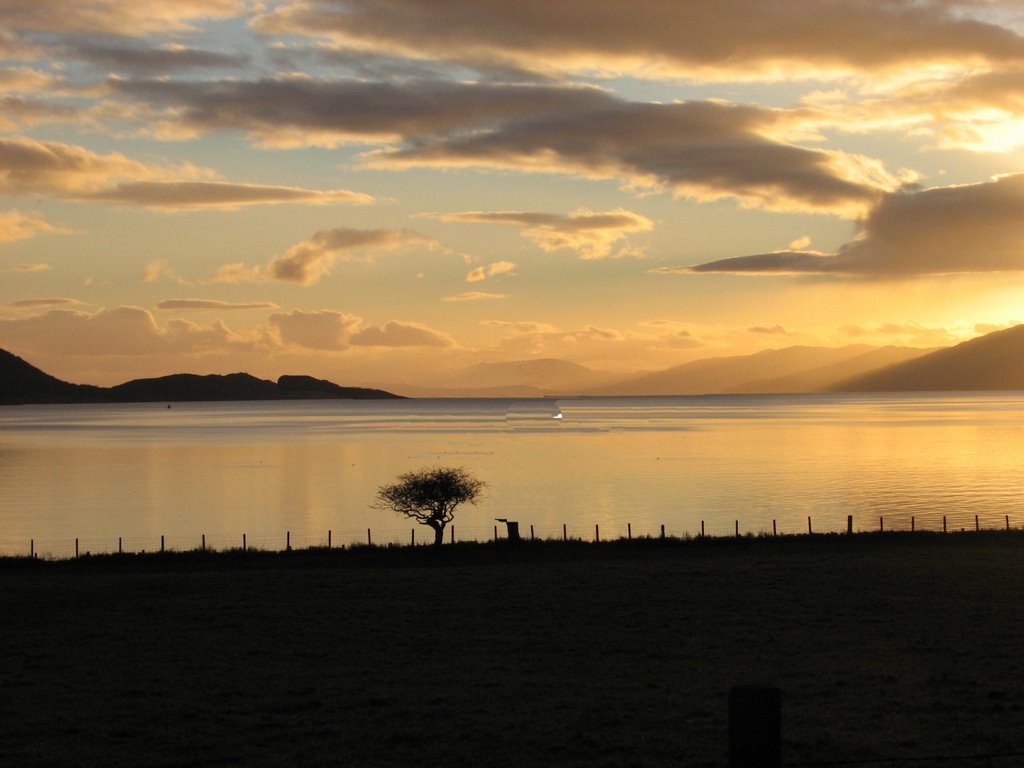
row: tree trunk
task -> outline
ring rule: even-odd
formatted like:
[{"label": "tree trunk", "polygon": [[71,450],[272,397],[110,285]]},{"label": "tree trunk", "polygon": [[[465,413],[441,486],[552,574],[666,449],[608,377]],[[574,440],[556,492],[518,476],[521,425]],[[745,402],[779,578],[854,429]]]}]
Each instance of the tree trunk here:
[{"label": "tree trunk", "polygon": [[444,525],[440,525],[433,528],[435,534],[434,545],[436,547],[441,547],[443,543]]}]

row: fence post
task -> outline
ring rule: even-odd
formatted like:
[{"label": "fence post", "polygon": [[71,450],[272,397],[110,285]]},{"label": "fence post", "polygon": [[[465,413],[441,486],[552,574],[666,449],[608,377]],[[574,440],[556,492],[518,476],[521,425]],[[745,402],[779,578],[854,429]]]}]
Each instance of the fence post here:
[{"label": "fence post", "polygon": [[534,536],[534,527],[531,523],[530,528],[530,540],[533,541],[535,537]]},{"label": "fence post", "polygon": [[701,538],[705,538],[705,521],[701,519],[701,535],[700,533]]},{"label": "fence post", "polygon": [[631,540],[632,536],[631,535],[631,523],[627,523],[627,540]]},{"label": "fence post", "polygon": [[164,535],[161,535],[161,539],[160,550],[161,553],[164,553],[165,549],[165,539]]},{"label": "fence post", "polygon": [[371,530],[369,527],[367,530],[367,538],[368,546],[372,546],[372,541]]},{"label": "fence post", "polygon": [[119,537],[118,542],[118,553],[122,555],[122,537]]},{"label": "fence post", "polygon": [[411,528],[411,546],[415,546],[415,528]]},{"label": "fence post", "polygon": [[567,541],[567,530],[566,525],[567,524],[563,523],[563,541]]},{"label": "fence post", "polygon": [[777,522],[774,518],[772,522],[773,524],[773,536],[777,536]]},{"label": "fence post", "polygon": [[201,545],[201,549],[204,553],[206,549],[206,539],[205,534],[202,534]]},{"label": "fence post", "polygon": [[455,527],[456,526],[452,525],[450,531],[450,543],[454,544],[455,540]]},{"label": "fence post", "polygon": [[943,533],[947,533],[947,518],[944,514],[943,517]]},{"label": "fence post", "polygon": [[1006,530],[1009,531],[1010,529],[1009,516],[1007,515],[1005,516],[1005,520]]},{"label": "fence post", "polygon": [[291,551],[290,536],[290,530],[286,532],[286,551]]},{"label": "fence post", "polygon": [[30,558],[33,559],[35,558],[34,545],[34,539],[30,539]]},{"label": "fence post", "polygon": [[915,532],[916,529],[916,525],[915,516],[911,516],[911,532]]},{"label": "fence post", "polygon": [[976,513],[975,518],[975,527],[976,531],[979,531],[980,529],[979,517]]},{"label": "fence post", "polygon": [[665,538],[665,525],[661,524],[660,536],[661,540]]},{"label": "fence post", "polygon": [[808,535],[812,535],[812,523],[811,518],[809,515],[807,519],[808,527]]},{"label": "fence post", "polygon": [[244,532],[242,538],[242,551],[245,552],[247,551],[247,536]]},{"label": "fence post", "polygon": [[738,520],[735,520],[735,537],[739,537],[740,533],[739,532],[739,525]]},{"label": "fence post", "polygon": [[595,523],[595,542],[600,541],[599,532],[599,525]]},{"label": "fence post", "polygon": [[850,535],[853,533],[853,516],[848,514],[847,519],[847,534]]},{"label": "fence post", "polygon": [[75,558],[78,559],[79,557],[79,540],[76,536],[75,543]]},{"label": "fence post", "polygon": [[757,685],[742,685],[731,688],[728,697],[728,739],[730,768],[781,768],[782,761],[781,712],[781,692],[779,688]]},{"label": "fence post", "polygon": [[880,523],[880,532],[884,532],[884,517],[880,515],[879,519]]},{"label": "fence post", "polygon": [[498,540],[498,530],[496,525],[494,526],[493,535],[493,540],[496,541]]},{"label": "fence post", "polygon": [[327,546],[327,547],[329,551],[332,547],[332,532],[330,528],[328,531]]}]

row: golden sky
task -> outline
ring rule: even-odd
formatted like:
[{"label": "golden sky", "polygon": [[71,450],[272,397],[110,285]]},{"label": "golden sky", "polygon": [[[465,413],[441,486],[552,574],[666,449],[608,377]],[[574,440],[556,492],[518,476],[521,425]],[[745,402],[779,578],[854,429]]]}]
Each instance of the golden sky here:
[{"label": "golden sky", "polygon": [[796,345],[947,345],[1024,320],[1024,9],[1017,0],[692,0],[430,0],[4,0],[0,16],[0,345],[66,380],[102,384],[176,372],[309,373],[348,385],[458,380],[447,373],[481,362],[559,358],[610,371],[655,370],[699,358]]}]

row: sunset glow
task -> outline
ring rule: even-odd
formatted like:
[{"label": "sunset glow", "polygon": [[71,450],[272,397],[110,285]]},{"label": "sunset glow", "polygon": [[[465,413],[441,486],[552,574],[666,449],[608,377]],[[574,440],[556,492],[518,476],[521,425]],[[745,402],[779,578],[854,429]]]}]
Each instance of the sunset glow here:
[{"label": "sunset glow", "polygon": [[470,386],[462,372],[475,364],[556,358],[614,374],[654,371],[698,359],[800,345],[947,346],[1024,320],[1024,13],[1017,2],[799,0],[698,3],[501,0],[202,0],[10,0],[0,13],[0,345],[63,380],[107,385],[146,375],[247,371],[266,378],[300,372],[355,386]]}]

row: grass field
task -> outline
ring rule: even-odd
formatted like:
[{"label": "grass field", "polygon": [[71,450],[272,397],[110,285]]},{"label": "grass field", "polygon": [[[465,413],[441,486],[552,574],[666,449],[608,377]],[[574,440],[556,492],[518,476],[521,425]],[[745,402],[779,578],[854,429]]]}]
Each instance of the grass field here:
[{"label": "grass field", "polygon": [[717,766],[726,764],[726,696],[731,685],[754,681],[778,685],[783,693],[784,763],[892,760],[884,765],[1016,765],[1024,756],[967,761],[969,755],[1024,755],[1024,534],[983,532],[960,534],[878,534],[673,542],[554,543],[454,545],[437,554],[425,548],[92,557],[61,562],[0,559],[0,765],[180,766],[262,765],[431,766]]}]

